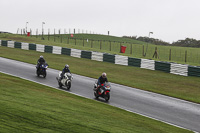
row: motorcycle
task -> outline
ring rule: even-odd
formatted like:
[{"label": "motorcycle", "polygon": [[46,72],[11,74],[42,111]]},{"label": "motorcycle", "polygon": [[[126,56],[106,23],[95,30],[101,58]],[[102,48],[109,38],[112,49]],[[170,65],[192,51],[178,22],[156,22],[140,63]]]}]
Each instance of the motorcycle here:
[{"label": "motorcycle", "polygon": [[[48,67],[48,64],[46,63],[41,64],[43,65],[37,66],[36,67],[36,73],[38,77],[41,75],[43,75],[44,79],[45,78],[47,74],[46,71]],[[38,67],[39,67],[39,68],[38,69]]]},{"label": "motorcycle", "polygon": [[71,87],[71,84],[73,77],[71,73],[65,73],[62,80],[60,80],[62,72],[59,72],[58,78],[57,76],[56,78],[58,82],[59,87],[62,88],[62,86],[65,86],[67,89],[68,91]]},{"label": "motorcycle", "polygon": [[105,83],[100,85],[102,86],[98,89],[97,90],[98,84],[97,86],[97,81],[95,81],[94,88],[94,96],[98,99],[100,97],[104,98],[107,102],[110,98],[110,94],[111,86],[109,82],[105,82]]}]

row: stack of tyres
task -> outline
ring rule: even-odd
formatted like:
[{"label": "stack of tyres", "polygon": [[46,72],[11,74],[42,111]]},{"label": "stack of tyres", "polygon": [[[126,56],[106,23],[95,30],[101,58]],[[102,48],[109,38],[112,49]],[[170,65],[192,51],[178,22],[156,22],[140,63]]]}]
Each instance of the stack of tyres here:
[{"label": "stack of tyres", "polygon": [[128,66],[130,66],[141,67],[141,59],[136,58],[128,57]]},{"label": "stack of tyres", "polygon": [[194,66],[188,66],[188,76],[193,76],[200,77],[200,67]]},{"label": "stack of tyres", "polygon": [[103,54],[103,60],[104,62],[115,63],[115,55],[109,54]]},{"label": "stack of tyres", "polygon": [[169,62],[165,62],[155,61],[155,70],[157,70],[165,72],[170,73],[171,65]]}]

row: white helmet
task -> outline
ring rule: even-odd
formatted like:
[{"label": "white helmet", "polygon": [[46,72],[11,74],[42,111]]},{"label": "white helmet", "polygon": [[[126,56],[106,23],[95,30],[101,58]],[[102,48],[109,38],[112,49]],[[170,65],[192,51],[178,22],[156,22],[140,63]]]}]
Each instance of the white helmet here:
[{"label": "white helmet", "polygon": [[41,58],[43,58],[42,54],[40,57]]},{"label": "white helmet", "polygon": [[67,64],[64,66],[67,68],[69,68],[69,65]]},{"label": "white helmet", "polygon": [[105,79],[107,75],[104,71],[102,74],[103,79],[104,77]]}]

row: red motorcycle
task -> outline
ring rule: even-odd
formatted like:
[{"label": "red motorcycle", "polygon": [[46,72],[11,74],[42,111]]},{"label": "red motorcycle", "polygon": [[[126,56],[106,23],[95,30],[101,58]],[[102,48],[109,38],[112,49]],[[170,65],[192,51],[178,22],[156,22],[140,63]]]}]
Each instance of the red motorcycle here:
[{"label": "red motorcycle", "polygon": [[94,96],[98,99],[100,97],[104,98],[107,102],[110,98],[110,94],[111,86],[109,82],[104,82],[106,83],[102,84],[101,85],[97,90],[97,85],[98,87],[97,82],[97,80],[94,85]]}]

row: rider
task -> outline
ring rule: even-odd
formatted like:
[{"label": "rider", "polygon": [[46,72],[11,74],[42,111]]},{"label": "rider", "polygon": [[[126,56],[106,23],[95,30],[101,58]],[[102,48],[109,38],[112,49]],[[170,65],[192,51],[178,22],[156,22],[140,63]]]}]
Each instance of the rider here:
[{"label": "rider", "polygon": [[102,74],[98,79],[97,85],[98,85],[96,90],[98,90],[101,86],[101,84],[105,84],[103,83],[108,82],[106,73],[104,71]]},{"label": "rider", "polygon": [[60,80],[62,80],[64,75],[64,74],[68,72],[69,73],[71,73],[69,69],[69,65],[67,63],[62,71]]},{"label": "rider", "polygon": [[42,55],[41,55],[37,62],[37,70],[39,70],[40,66],[46,62]]}]

